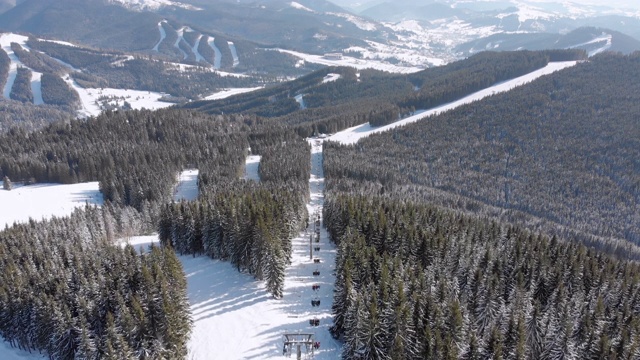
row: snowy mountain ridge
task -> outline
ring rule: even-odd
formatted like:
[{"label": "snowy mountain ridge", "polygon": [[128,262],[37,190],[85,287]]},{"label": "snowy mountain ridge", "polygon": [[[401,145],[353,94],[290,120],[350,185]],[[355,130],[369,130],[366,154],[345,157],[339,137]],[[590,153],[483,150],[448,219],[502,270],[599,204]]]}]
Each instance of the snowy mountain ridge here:
[{"label": "snowy mountain ridge", "polygon": [[148,10],[154,11],[168,7],[173,7],[196,11],[202,10],[202,9],[193,5],[183,3],[175,1],[167,0],[108,0],[112,3],[117,4],[129,9],[137,11]]}]

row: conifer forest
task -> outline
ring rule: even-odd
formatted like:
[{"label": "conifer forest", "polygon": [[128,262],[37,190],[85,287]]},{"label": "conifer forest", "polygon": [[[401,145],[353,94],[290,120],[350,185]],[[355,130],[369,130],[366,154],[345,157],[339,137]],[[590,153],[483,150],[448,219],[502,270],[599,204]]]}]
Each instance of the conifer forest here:
[{"label": "conifer forest", "polygon": [[[436,107],[558,61],[578,61],[575,65],[517,88],[345,145],[329,139],[323,142],[324,200],[322,223],[337,248],[330,334],[342,345],[342,359],[626,359],[640,359],[640,83],[627,80],[640,78],[640,52],[629,55],[605,53],[588,58],[582,50],[486,52],[444,66],[404,75],[336,67],[324,68],[298,79],[222,100],[192,102],[162,110],[106,111],[96,117],[69,119],[58,111],[79,101],[51,64],[34,54],[21,55],[35,67],[49,67],[41,86],[53,89],[45,102],[59,106],[51,116],[62,120],[0,127],[0,178],[7,184],[25,184],[98,182],[105,205],[81,207],[69,216],[13,224],[0,231],[0,336],[12,346],[55,359],[186,359],[193,321],[187,296],[187,278],[179,256],[200,256],[223,262],[261,282],[272,298],[283,299],[286,268],[291,265],[292,241],[306,229],[314,214],[309,214],[312,147],[307,139],[365,124],[375,127],[391,124],[418,111]],[[133,60],[127,68],[109,69],[100,66],[105,56],[49,42],[30,40],[31,48],[53,53],[74,66],[91,68],[95,77],[79,75],[77,81],[103,81],[127,86],[144,59]],[[177,174],[186,169],[198,169],[197,200],[173,201]],[[11,99],[28,102],[30,70],[18,68]],[[121,238],[156,233],[160,244],[145,250],[119,244]],[[259,181],[242,179],[247,155],[260,155]],[[176,92],[185,84],[169,77],[163,86]],[[197,92],[208,80],[202,79],[187,90]],[[9,65],[0,51],[0,69]],[[336,81],[323,81],[329,74],[340,75]],[[302,94],[305,107],[294,99]]]}]

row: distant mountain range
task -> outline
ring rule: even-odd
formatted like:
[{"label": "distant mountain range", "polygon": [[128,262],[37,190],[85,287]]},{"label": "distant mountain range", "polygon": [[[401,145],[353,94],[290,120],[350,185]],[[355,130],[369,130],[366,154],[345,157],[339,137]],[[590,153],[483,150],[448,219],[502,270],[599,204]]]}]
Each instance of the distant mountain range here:
[{"label": "distant mountain range", "polygon": [[[196,0],[4,0],[0,0],[0,30],[31,33],[39,36],[81,43],[94,47],[146,53],[158,52],[177,61],[196,60],[179,38],[182,29],[189,29],[194,42],[203,35],[243,44],[252,48],[281,48],[314,54],[341,52],[368,60],[375,59],[401,65],[424,67],[442,64],[484,49],[503,50],[573,47],[611,35],[612,43],[608,50],[628,53],[640,48],[632,38],[640,39],[640,11],[561,3],[543,3],[514,0],[468,2],[456,0],[426,1],[373,1],[356,8],[358,13],[348,11],[326,0],[222,0],[218,1]],[[177,46],[156,46],[162,39],[165,35],[168,41],[177,41]],[[584,27],[596,27],[604,30],[582,30],[579,36],[569,35],[572,31]]]},{"label": "distant mountain range", "polygon": [[[32,35],[41,39],[58,40],[73,43],[64,48],[40,44],[40,63],[62,62],[72,66],[54,71],[56,76],[72,75],[79,86],[105,87],[151,91],[167,94],[172,101],[201,99],[217,91],[234,87],[244,88],[268,85],[307,74],[324,66],[372,67],[381,70],[408,73],[458,60],[484,50],[499,51],[579,48],[592,55],[605,51],[629,53],[640,49],[640,12],[606,7],[531,2],[516,0],[486,1],[373,1],[360,6],[351,4],[349,11],[325,0],[180,0],[0,0],[0,31]],[[26,66],[35,74],[47,72],[32,58]],[[25,43],[22,57],[28,57],[29,45]],[[191,74],[197,74],[197,81],[192,80]],[[31,88],[39,86],[32,81]]]}]

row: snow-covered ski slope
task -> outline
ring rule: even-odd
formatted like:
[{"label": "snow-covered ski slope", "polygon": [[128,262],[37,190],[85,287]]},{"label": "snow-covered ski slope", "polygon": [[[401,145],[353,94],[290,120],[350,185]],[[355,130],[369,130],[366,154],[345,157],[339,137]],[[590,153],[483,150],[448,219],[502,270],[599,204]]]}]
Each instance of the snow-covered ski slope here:
[{"label": "snow-covered ski slope", "polygon": [[208,42],[209,46],[213,49],[215,56],[213,65],[214,69],[219,70],[221,67],[221,56],[222,58],[221,52],[214,42],[215,38],[213,37],[209,37]]},{"label": "snow-covered ski slope", "polygon": [[166,22],[166,20],[164,20],[158,23],[158,28],[160,35],[160,39],[153,48],[153,52],[154,51],[158,52],[160,44],[163,42],[166,37],[166,32],[162,24]]},{"label": "snow-covered ski slope", "polygon": [[337,133],[329,137],[330,140],[346,144],[354,144],[360,139],[369,135],[386,131],[411,123],[418,121],[430,116],[439,114],[456,108],[462,105],[468,104],[482,99],[488,96],[508,91],[516,87],[521,86],[534,80],[540,77],[575,65],[577,61],[571,61],[567,62],[553,62],[540,69],[514,79],[499,83],[483,90],[479,91],[455,101],[427,110],[418,110],[414,115],[385,126],[377,127],[373,127],[368,123],[356,126]]},{"label": "snow-covered ski slope", "polygon": [[178,178],[178,183],[175,189],[174,194],[174,201],[181,201],[183,200],[190,201],[196,200],[198,196],[198,185],[197,181],[199,172],[197,169],[189,169],[181,172]]},{"label": "snow-covered ski slope", "polygon": [[[27,51],[31,51],[26,44],[28,37],[11,33],[6,33],[1,35],[0,36],[0,45],[7,54],[11,61],[8,75],[3,92],[3,97],[6,99],[10,99],[11,91],[17,75],[17,71],[18,67],[26,67],[19,59],[11,48],[11,43],[17,43]],[[41,80],[42,73],[36,72],[30,69],[32,71],[31,88],[34,98],[34,104],[39,105],[44,104],[41,91]]]},{"label": "snow-covered ski slope", "polygon": [[230,41],[227,42],[227,43],[233,58],[233,63],[232,67],[236,67],[240,64],[238,55],[237,50],[234,43]]}]

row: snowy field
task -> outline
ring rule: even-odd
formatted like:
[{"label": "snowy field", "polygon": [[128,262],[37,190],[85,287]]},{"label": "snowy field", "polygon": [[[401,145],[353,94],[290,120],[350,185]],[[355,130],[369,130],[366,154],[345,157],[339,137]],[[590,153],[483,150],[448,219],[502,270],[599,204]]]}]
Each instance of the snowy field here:
[{"label": "snowy field", "polygon": [[98,116],[103,110],[101,106],[98,102],[98,98],[105,97],[113,98],[108,103],[122,106],[125,101],[130,104],[132,109],[159,109],[175,105],[174,103],[159,101],[164,96],[168,94],[147,91],[106,88],[84,88],[80,86],[72,79],[66,75],[65,80],[79,95],[81,103],[81,109],[78,113],[82,116]]},{"label": "snowy field", "polygon": [[217,100],[224,99],[228,97],[253,91],[261,89],[264,87],[253,87],[251,88],[233,88],[220,91],[210,95],[204,98],[204,100]]},{"label": "snowy field", "polygon": [[430,116],[439,114],[473,102],[495,94],[508,91],[516,87],[521,86],[534,80],[540,77],[568,67],[574,66],[577,62],[573,61],[567,62],[557,62],[549,63],[546,67],[514,79],[500,83],[483,90],[479,91],[453,102],[436,107],[426,111],[422,110],[418,111],[412,116],[406,118],[388,125],[377,127],[373,127],[367,123],[350,128],[330,136],[329,140],[335,141],[344,144],[354,144],[360,139],[368,136],[372,134],[387,131],[397,127],[416,122]]},{"label": "snowy field", "polygon": [[247,157],[245,164],[244,178],[245,180],[260,181],[259,173],[258,172],[261,156],[257,155],[251,155]]},{"label": "snowy field", "polygon": [[53,216],[61,217],[69,215],[75,208],[84,206],[86,203],[100,205],[104,202],[98,187],[98,182],[89,182],[69,185],[51,184],[40,184],[25,186],[14,184],[13,191],[0,190],[0,226],[10,225],[16,222],[26,222],[31,218],[39,220]]},{"label": "snowy field", "polygon": [[390,72],[393,73],[414,73],[423,70],[423,68],[412,66],[399,66],[378,61],[354,58],[355,57],[344,56],[340,59],[328,59],[320,55],[313,55],[289,50],[277,49],[277,51],[297,57],[307,62],[331,66],[341,66],[350,67],[358,69],[372,69]]}]

